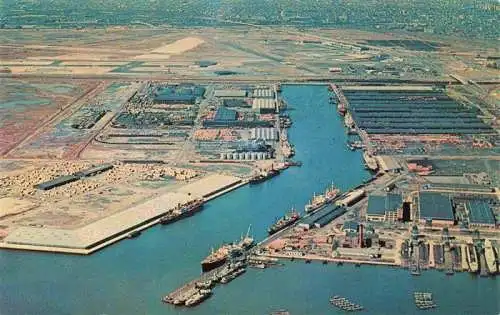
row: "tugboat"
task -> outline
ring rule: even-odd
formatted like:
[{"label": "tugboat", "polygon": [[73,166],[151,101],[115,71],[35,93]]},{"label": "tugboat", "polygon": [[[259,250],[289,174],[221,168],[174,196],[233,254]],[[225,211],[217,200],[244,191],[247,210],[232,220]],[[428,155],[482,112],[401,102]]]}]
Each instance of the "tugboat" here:
[{"label": "tugboat", "polygon": [[253,185],[261,183],[267,180],[280,174],[280,171],[275,169],[272,167],[270,170],[261,172],[255,176],[250,179],[249,182],[250,185]]},{"label": "tugboat", "polygon": [[338,195],[340,193],[340,189],[335,188],[332,183],[331,187],[330,187],[326,190],[324,195],[314,195],[310,203],[308,203],[305,207],[305,212],[308,213],[312,212],[322,207],[327,204],[331,203]]},{"label": "tugboat", "polygon": [[171,223],[179,220],[186,217],[191,216],[198,212],[202,210],[204,201],[201,199],[196,199],[183,205],[179,204],[176,208],[164,216],[160,218],[159,223],[163,225]]},{"label": "tugboat", "polygon": [[292,208],[292,210],[287,214],[277,220],[272,226],[268,228],[268,232],[270,236],[271,235],[274,234],[283,229],[291,225],[300,219],[300,215],[296,210]]}]

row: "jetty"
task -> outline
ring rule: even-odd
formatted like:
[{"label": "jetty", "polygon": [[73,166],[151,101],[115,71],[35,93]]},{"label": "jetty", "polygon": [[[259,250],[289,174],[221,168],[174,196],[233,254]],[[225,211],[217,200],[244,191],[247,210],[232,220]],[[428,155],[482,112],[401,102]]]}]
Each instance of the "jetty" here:
[{"label": "jetty", "polygon": [[245,272],[246,263],[242,261],[239,261],[234,263],[230,262],[220,267],[204,273],[200,277],[193,280],[176,289],[161,299],[165,303],[172,304],[178,306],[188,306],[188,307],[197,305],[207,299],[213,294],[211,289],[220,283],[225,284],[231,281]]}]

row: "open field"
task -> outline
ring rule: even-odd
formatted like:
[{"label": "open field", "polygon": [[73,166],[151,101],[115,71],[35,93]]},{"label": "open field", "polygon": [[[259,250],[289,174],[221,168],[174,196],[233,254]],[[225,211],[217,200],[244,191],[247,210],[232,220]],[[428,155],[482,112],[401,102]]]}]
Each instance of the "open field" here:
[{"label": "open field", "polygon": [[44,122],[63,110],[79,97],[97,86],[97,82],[87,81],[80,81],[74,80],[68,83],[59,82],[56,84],[51,84],[41,80],[24,81],[18,80],[9,80],[1,79],[0,83],[2,87],[0,95],[0,155],[4,154],[11,149],[31,132],[42,126]]},{"label": "open field", "polygon": [[[37,74],[100,75],[117,73],[138,74],[159,74],[167,76],[213,78],[222,76],[219,71],[229,71],[231,78],[250,78],[264,75],[278,77],[324,77],[338,78],[352,76],[360,78],[378,78],[383,79],[412,77],[417,78],[448,78],[448,73],[456,73],[467,78],[478,80],[498,78],[498,70],[486,67],[485,58],[498,52],[485,42],[477,41],[472,50],[469,42],[432,35],[400,35],[393,33],[380,34],[365,31],[345,30],[311,29],[304,32],[294,28],[275,28],[257,27],[251,32],[241,27],[227,28],[183,29],[139,29],[54,30],[46,29],[37,31],[29,30],[18,32],[11,30],[0,30],[0,37],[3,56],[0,65],[13,74]],[[201,68],[198,63],[207,60],[215,63]],[[339,68],[341,71],[329,72],[329,68]]]}]

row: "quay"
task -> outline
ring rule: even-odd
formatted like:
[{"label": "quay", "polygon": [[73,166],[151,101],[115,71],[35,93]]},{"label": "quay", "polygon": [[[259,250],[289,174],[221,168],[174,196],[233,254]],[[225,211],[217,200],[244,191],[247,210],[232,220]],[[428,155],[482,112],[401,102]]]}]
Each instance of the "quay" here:
[{"label": "quay", "polygon": [[162,298],[163,303],[174,304],[175,306],[175,301],[180,300],[178,301],[186,300],[185,297],[188,297],[188,295],[192,295],[196,289],[196,283],[203,282],[211,281],[211,280],[224,266],[219,267],[208,272],[204,273],[199,277],[181,286]]},{"label": "quay", "polygon": [[204,273],[199,277],[176,289],[161,299],[164,303],[182,306],[194,306],[200,303],[212,295],[212,288],[219,284],[225,284],[246,272],[246,262],[244,261],[228,262],[222,266]]},{"label": "quay", "polygon": [[160,194],[153,198],[130,207],[117,213],[74,230],[57,229],[41,227],[20,227],[9,234],[0,244],[0,248],[8,249],[38,251],[69,254],[88,255],[121,240],[126,239],[130,233],[137,233],[159,223],[159,219],[181,202],[182,204],[201,197],[206,202],[247,184],[247,182],[238,177],[213,174],[180,186],[171,191]]},{"label": "quay", "polygon": [[260,254],[254,253],[256,255],[265,259],[280,259],[295,260],[314,261],[328,262],[337,263],[349,263],[357,265],[359,264],[374,265],[382,265],[387,266],[400,267],[400,265],[394,261],[384,260],[370,260],[354,259],[342,258],[328,257],[316,255],[309,254],[303,255],[299,254],[293,255],[282,254],[272,253],[265,253]]}]

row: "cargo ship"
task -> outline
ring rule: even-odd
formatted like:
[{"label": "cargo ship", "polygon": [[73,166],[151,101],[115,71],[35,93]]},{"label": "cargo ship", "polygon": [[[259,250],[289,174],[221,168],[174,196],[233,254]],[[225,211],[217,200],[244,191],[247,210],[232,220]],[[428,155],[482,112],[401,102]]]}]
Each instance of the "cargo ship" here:
[{"label": "cargo ship", "polygon": [[296,210],[292,208],[292,210],[288,213],[282,217],[277,220],[272,226],[268,228],[268,232],[270,236],[271,235],[274,234],[291,225],[300,219],[300,215]]},{"label": "cargo ship", "polygon": [[203,272],[207,272],[216,268],[220,267],[225,264],[230,256],[241,256],[242,252],[250,248],[254,245],[254,241],[253,237],[249,236],[250,226],[246,235],[246,236],[241,238],[241,240],[237,243],[231,243],[223,245],[215,251],[213,249],[209,256],[208,256],[201,262],[202,270]]},{"label": "cargo ship", "polygon": [[314,195],[312,199],[305,207],[305,212],[308,213],[312,212],[322,207],[327,204],[331,203],[339,194],[340,190],[336,188],[332,185],[325,192],[325,194],[319,195]]},{"label": "cargo ship", "polygon": [[264,171],[253,177],[249,180],[249,184],[252,185],[258,184],[263,182],[267,180],[280,174],[280,171],[273,168],[271,170],[265,171]]},{"label": "cargo ship", "polygon": [[182,205],[180,203],[175,209],[168,213],[164,216],[160,218],[159,223],[163,225],[171,223],[179,220],[186,217],[191,216],[198,212],[202,210],[204,201],[201,199],[196,199]]}]

